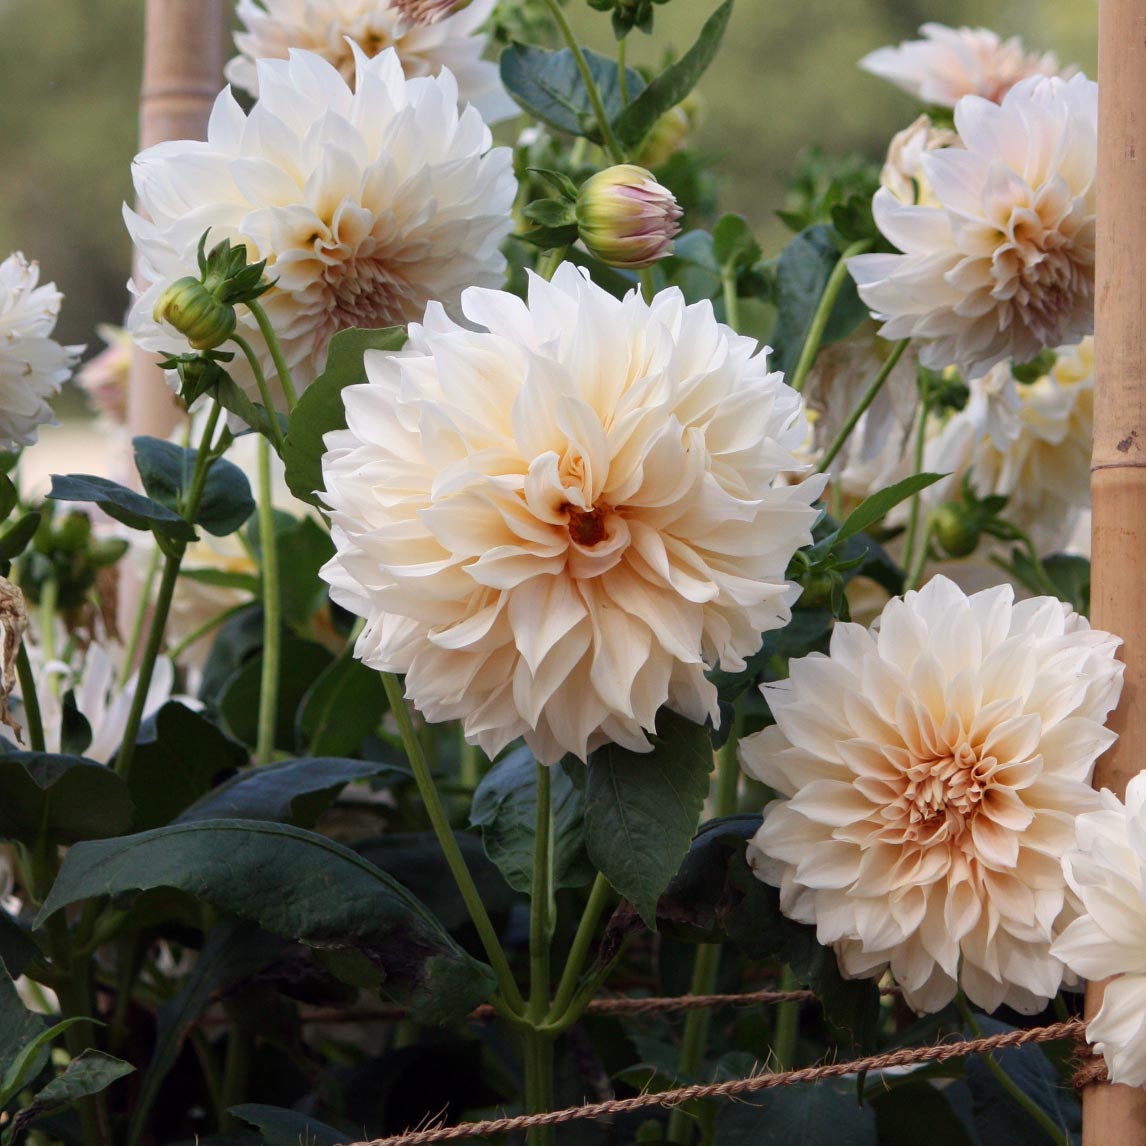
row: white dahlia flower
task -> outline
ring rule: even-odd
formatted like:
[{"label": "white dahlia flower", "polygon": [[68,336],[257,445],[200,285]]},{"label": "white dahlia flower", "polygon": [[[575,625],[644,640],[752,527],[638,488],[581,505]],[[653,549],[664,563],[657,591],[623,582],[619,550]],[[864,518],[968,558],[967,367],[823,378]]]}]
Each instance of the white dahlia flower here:
[{"label": "white dahlia flower", "polygon": [[694,721],[719,718],[715,691],[703,672],[716,663],[735,669],[760,646],[762,632],[786,624],[799,589],[784,578],[789,559],[809,538],[823,477],[782,486],[773,479],[797,466],[793,454],[808,434],[800,398],[767,365],[755,342],[716,322],[709,302],[689,306],[675,287],[646,303],[637,291],[618,301],[566,263],[550,283],[532,276],[527,303],[507,293],[471,289],[463,297],[463,311],[476,330],[458,326],[433,304],[401,353],[366,353],[367,384],[344,390],[348,430],[327,435],[323,471],[337,556],[322,570],[334,600],[367,621],[355,654],[373,668],[405,673],[407,693],[429,721],[462,720],[466,737],[492,756],[521,735],[543,763],[586,753],[608,740],[645,752],[658,708],[666,704]]},{"label": "white dahlia flower", "polygon": [[1086,1037],[1105,1058],[1112,1082],[1135,1086],[1146,1085],[1146,887],[1142,878],[1146,868],[1146,773],[1140,773],[1127,785],[1125,805],[1107,789],[1101,792],[1101,808],[1079,816],[1076,822],[1077,843],[1062,859],[1065,878],[1082,903],[1083,913],[1068,925],[1051,950],[1078,976],[1093,980],[1114,978],[1105,988],[1101,1008],[1087,1026]]},{"label": "white dahlia flower", "polygon": [[932,21],[919,28],[924,38],[878,49],[863,57],[858,66],[930,105],[954,107],[964,95],[975,95],[998,103],[1017,82],[1031,76],[1072,75],[1076,68],[1060,72],[1057,57],[1051,52],[1040,54],[1026,52],[1018,36],[1001,41],[997,34],[985,28],[954,28]]},{"label": "white dahlia flower", "polygon": [[61,346],[52,338],[63,297],[52,282],[38,287],[39,266],[16,251],[0,263],[0,451],[14,452],[37,441],[39,425],[56,423],[46,399],[56,395],[65,381],[69,378],[83,346]]},{"label": "white dahlia flower", "polygon": [[872,204],[878,228],[902,253],[857,255],[848,264],[863,300],[884,324],[880,331],[886,339],[918,338],[922,363],[939,370],[954,363],[967,378],[980,375],[1005,358],[1027,363],[1043,348],[1078,342],[1093,331],[1097,130],[1097,85],[1080,75],[1070,80],[1035,78],[1016,85],[998,105],[974,96],[959,101],[954,118],[963,146],[924,152],[919,159],[937,205],[909,205],[881,187]]},{"label": "white dahlia flower", "polygon": [[937,206],[938,202],[923,171],[921,159],[925,152],[961,145],[958,134],[949,128],[937,127],[927,115],[922,115],[892,138],[880,177],[881,185],[885,187],[902,202],[913,205]]},{"label": "white dahlia flower", "polygon": [[790,662],[790,680],[763,687],[777,724],[741,742],[744,769],[777,792],[749,849],[756,876],[780,888],[782,911],[817,928],[819,942],[835,946],[842,972],[851,977],[877,976],[889,967],[913,1008],[930,1013],[948,1004],[958,987],[988,1012],[1004,1003],[1028,1014],[1041,1007],[1059,988],[1065,970],[1049,944],[1075,912],[1059,863],[1073,839],[1073,818],[1098,802],[1089,782],[1094,761],[1116,738],[1103,725],[1121,690],[1123,665],[1114,658],[1119,639],[1099,631],[1057,599],[1043,597],[1015,603],[1009,585],[967,596],[947,578],[936,577],[920,590],[889,602],[876,625],[836,624],[828,656],[815,654]]},{"label": "white dahlia flower", "polygon": [[[369,60],[356,46],[357,83],[353,92],[332,64],[311,53],[295,50],[289,60],[259,61],[261,97],[247,116],[227,90],[216,101],[205,141],[163,143],[138,155],[132,172],[142,214],[125,208],[126,221],[141,256],[143,277],[153,285],[135,302],[128,323],[136,342],[151,351],[186,352],[187,340],[151,317],[155,302],[168,284],[196,271],[196,253],[202,233],[211,227],[210,242],[246,243],[251,261],[267,259],[267,276],[276,284],[260,299],[279,338],[296,383],[302,389],[322,370],[330,337],[342,328],[399,325],[421,316],[431,299],[454,311],[463,288],[472,285],[500,286],[506,265],[498,244],[510,232],[515,185],[509,148],[491,148],[491,134],[473,107],[458,112],[456,82],[448,70],[435,77],[405,80],[398,55],[390,48]],[[240,331],[253,345],[269,377],[274,364],[250,313],[240,306]],[[258,390],[241,354],[230,366],[235,379],[254,397]]]},{"label": "white dahlia flower", "polygon": [[338,69],[348,84],[355,81],[356,61],[351,42],[370,58],[388,48],[395,49],[407,78],[434,76],[446,68],[456,77],[460,102],[474,104],[488,124],[511,117],[520,111],[502,87],[496,63],[482,59],[487,38],[479,33],[495,7],[497,0],[475,0],[462,10],[426,22],[413,19],[390,0],[238,0],[237,15],[244,28],[234,34],[239,53],[226,65],[225,74],[229,82],[257,97],[261,93],[257,62],[267,58],[286,59],[293,49],[303,49],[324,57]]}]

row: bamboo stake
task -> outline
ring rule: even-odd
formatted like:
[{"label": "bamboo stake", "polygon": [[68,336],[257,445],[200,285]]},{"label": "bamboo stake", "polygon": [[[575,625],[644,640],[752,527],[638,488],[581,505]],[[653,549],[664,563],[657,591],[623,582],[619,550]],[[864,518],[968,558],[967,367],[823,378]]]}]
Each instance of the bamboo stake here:
[{"label": "bamboo stake", "polygon": [[[1141,0],[1101,0],[1099,24],[1099,161],[1096,290],[1096,339],[1097,373],[1092,480],[1093,525],[1092,618],[1096,626],[1122,635],[1126,673],[1121,702],[1111,722],[1121,738],[1096,766],[1094,784],[1124,794],[1126,783],[1141,770],[1146,746],[1146,11]],[[1094,1083],[1083,1091],[1083,1144],[1089,1146],[1146,1146],[1146,1090]],[[1086,1016],[1092,1016],[1100,1005],[1105,983],[1093,983],[1086,990]]]},{"label": "bamboo stake", "polygon": [[[170,139],[204,139],[212,103],[223,85],[223,66],[227,56],[230,4],[225,0],[146,0],[143,76],[140,109],[140,150]],[[180,422],[180,410],[155,363],[155,355],[137,350],[133,357],[128,399],[128,422],[131,433],[165,436]]]}]

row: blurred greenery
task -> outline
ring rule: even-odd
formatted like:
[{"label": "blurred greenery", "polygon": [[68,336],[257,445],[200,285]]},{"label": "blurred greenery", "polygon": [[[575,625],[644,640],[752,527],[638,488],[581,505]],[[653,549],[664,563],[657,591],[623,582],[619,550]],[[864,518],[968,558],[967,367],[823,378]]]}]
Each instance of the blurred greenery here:
[{"label": "blurred greenery", "polygon": [[[130,164],[135,148],[144,0],[0,0],[0,147],[0,256],[15,248],[40,261],[45,279],[54,279],[68,297],[58,329],[61,339],[99,349],[94,324],[122,321],[131,251],[119,211],[131,191]],[[872,48],[911,37],[923,21],[982,24],[1005,34],[1021,34],[1030,48],[1050,49],[1094,76],[1098,0],[799,0],[738,0],[721,57],[700,87],[707,106],[697,144],[723,178],[723,206],[748,216],[768,252],[782,241],[774,211],[783,206],[784,186],[802,148],[816,142],[827,152],[880,158],[891,135],[915,116],[914,101],[854,67],[857,60]],[[655,9],[655,36],[632,33],[629,62],[651,65],[687,47],[717,0],[674,0]],[[615,52],[608,15],[591,10],[585,0],[568,0],[568,8],[585,40],[600,51]]]}]

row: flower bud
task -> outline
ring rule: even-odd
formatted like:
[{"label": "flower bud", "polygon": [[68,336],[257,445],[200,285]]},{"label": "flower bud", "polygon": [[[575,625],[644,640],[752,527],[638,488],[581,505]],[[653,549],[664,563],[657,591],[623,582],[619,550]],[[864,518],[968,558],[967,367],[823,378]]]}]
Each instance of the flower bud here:
[{"label": "flower bud", "polygon": [[414,24],[428,25],[460,11],[469,5],[470,0],[393,0],[393,6],[399,14]]},{"label": "flower bud", "polygon": [[945,502],[931,513],[931,525],[933,535],[943,549],[949,556],[957,558],[969,556],[978,546],[981,531],[979,526],[963,506],[954,502]]},{"label": "flower bud", "polygon": [[153,316],[156,321],[165,321],[186,337],[193,348],[201,350],[217,347],[228,340],[236,327],[236,314],[233,306],[222,303],[198,278],[184,277],[169,285],[161,294],[154,308]]},{"label": "flower bud", "polygon": [[678,221],[682,213],[671,192],[657,182],[646,169],[628,164],[610,167],[592,176],[581,186],[576,203],[576,213],[580,236],[590,253],[609,266],[638,270],[672,253],[672,238],[681,230]]},{"label": "flower bud", "polygon": [[690,134],[697,126],[701,118],[702,104],[700,95],[694,91],[684,100],[661,115],[643,141],[635,158],[638,164],[646,168],[656,168],[667,162],[671,157],[686,146]]}]

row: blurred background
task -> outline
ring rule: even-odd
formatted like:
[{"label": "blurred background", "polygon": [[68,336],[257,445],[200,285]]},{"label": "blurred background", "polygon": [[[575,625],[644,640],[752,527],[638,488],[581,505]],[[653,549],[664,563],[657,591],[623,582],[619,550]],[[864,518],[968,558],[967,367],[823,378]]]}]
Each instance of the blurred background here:
[{"label": "blurred background", "polygon": [[[0,258],[16,248],[41,263],[43,280],[54,280],[67,296],[56,336],[63,343],[87,343],[89,356],[103,347],[94,329],[99,322],[120,323],[125,309],[131,248],[121,220],[121,203],[131,194],[130,163],[134,155],[144,0],[0,0]],[[707,108],[697,144],[722,178],[721,206],[747,216],[769,254],[783,245],[785,230],[774,217],[801,149],[815,142],[828,154],[856,154],[881,161],[890,137],[918,114],[913,100],[854,66],[860,57],[875,47],[913,37],[922,22],[985,25],[1005,35],[1020,34],[1029,49],[1050,50],[1094,76],[1099,0],[739,0],[721,54],[700,86]],[[650,63],[687,48],[718,0],[675,0],[656,8],[656,36],[632,33],[629,62]],[[568,10],[587,43],[603,52],[614,52],[608,16],[591,10],[584,0],[568,0]],[[61,418],[83,418],[83,399],[74,391],[57,403]]]}]

